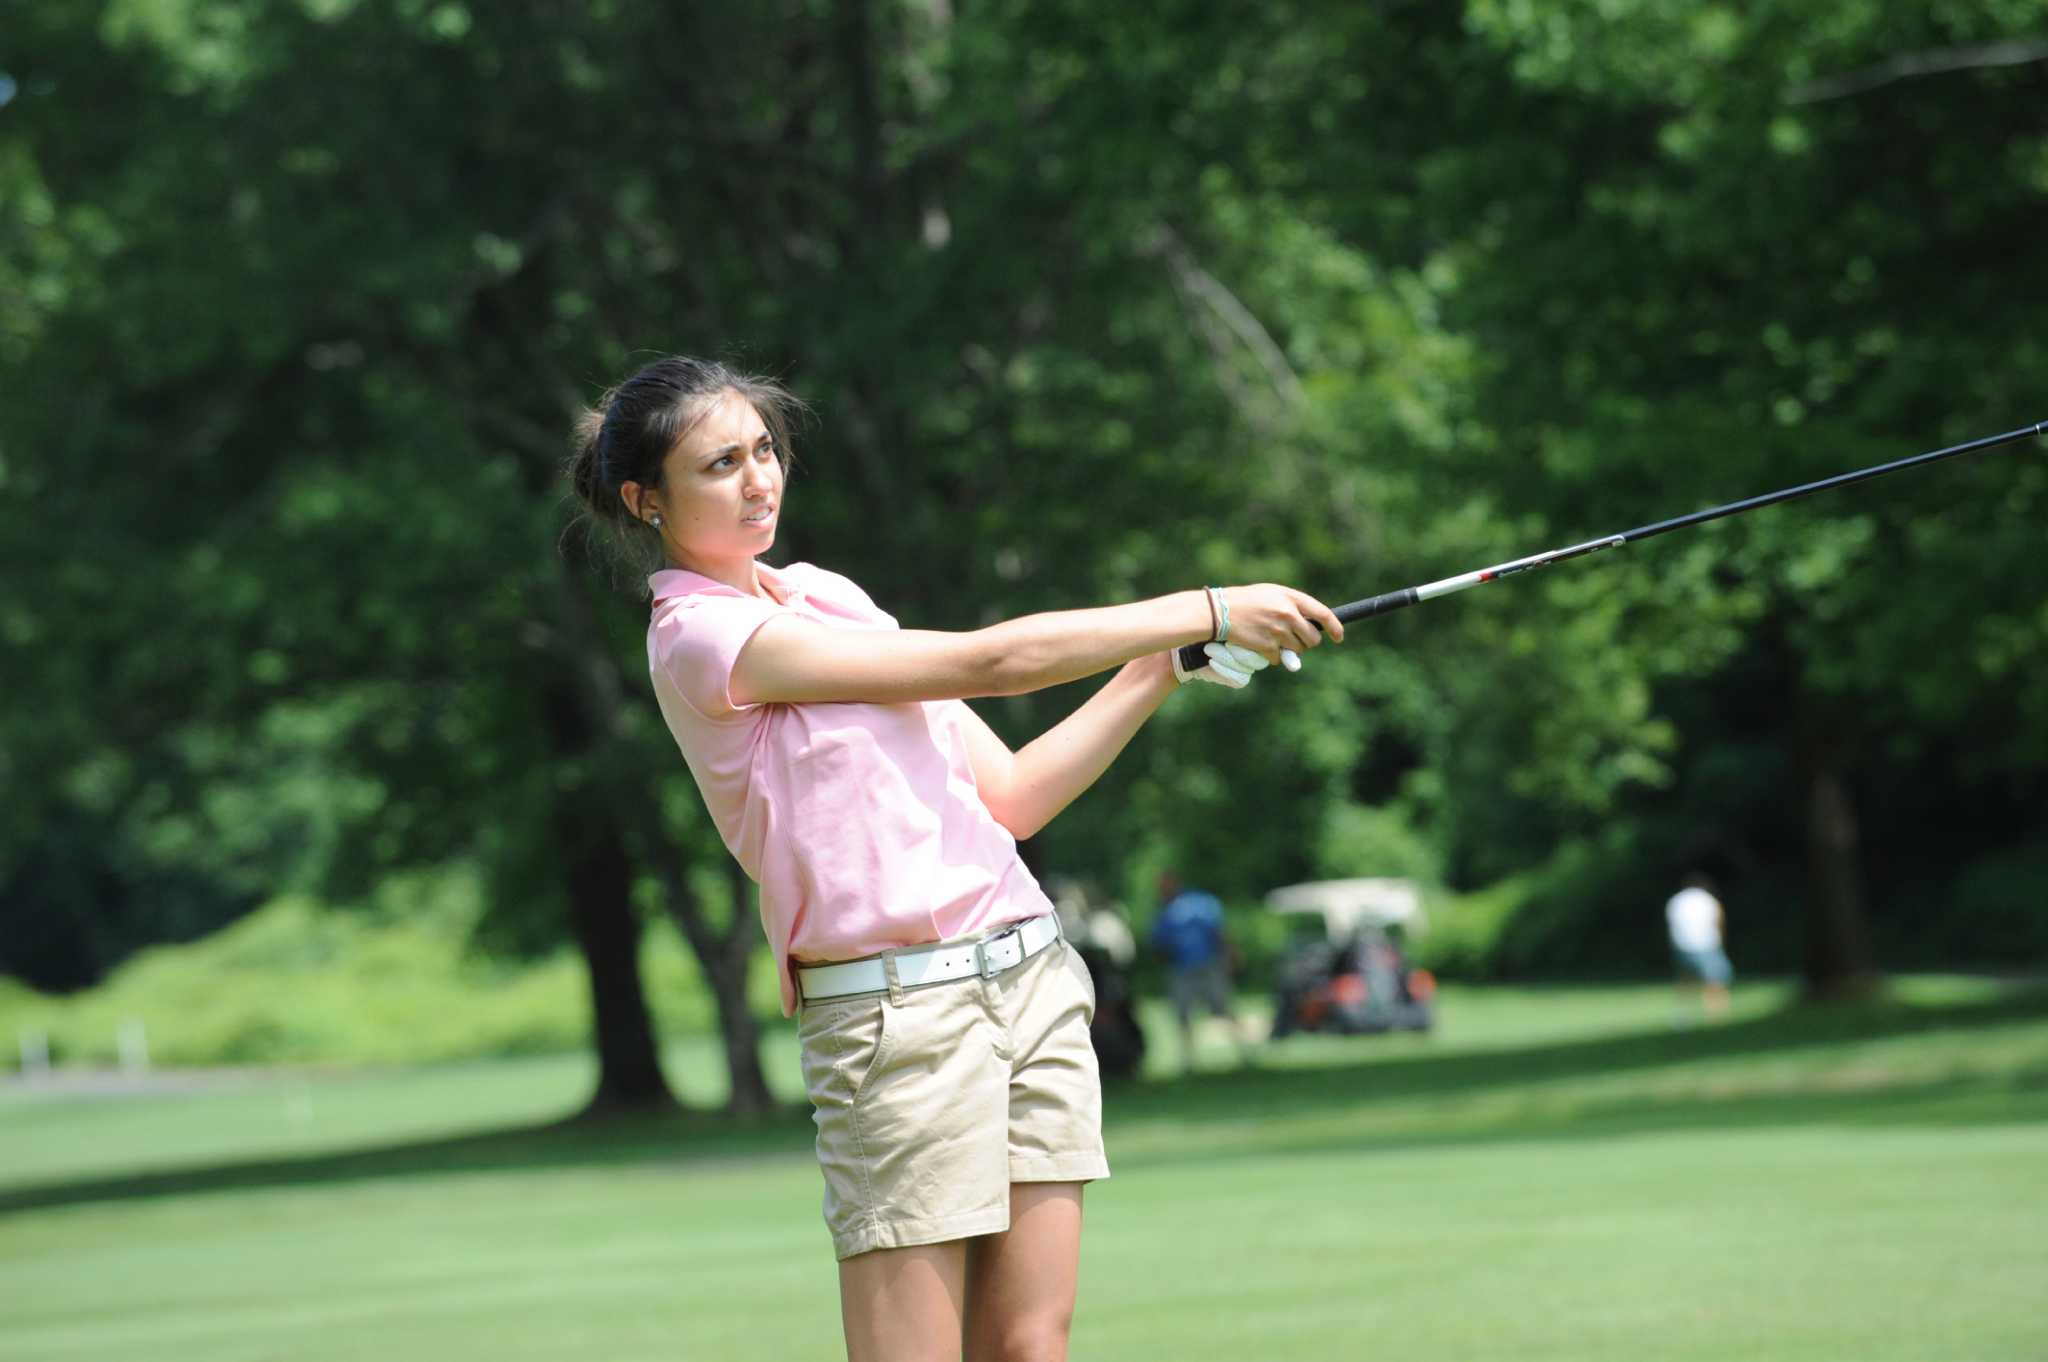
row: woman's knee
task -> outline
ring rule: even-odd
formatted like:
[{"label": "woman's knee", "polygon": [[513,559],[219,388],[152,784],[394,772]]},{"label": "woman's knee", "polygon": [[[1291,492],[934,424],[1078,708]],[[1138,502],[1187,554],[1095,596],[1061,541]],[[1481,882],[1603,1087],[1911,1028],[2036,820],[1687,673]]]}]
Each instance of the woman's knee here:
[{"label": "woman's knee", "polygon": [[1073,1311],[1069,1308],[1008,1313],[1004,1319],[970,1320],[967,1362],[1066,1362]]}]

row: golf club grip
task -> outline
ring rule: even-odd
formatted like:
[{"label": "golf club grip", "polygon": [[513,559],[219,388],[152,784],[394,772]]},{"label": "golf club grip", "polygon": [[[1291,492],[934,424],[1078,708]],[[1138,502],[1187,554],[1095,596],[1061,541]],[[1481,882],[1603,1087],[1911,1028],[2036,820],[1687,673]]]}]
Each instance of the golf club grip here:
[{"label": "golf club grip", "polygon": [[1417,590],[1411,587],[1348,603],[1335,608],[1333,612],[1341,622],[1348,623],[1416,604],[1421,598]]},{"label": "golf club grip", "polygon": [[[1411,587],[1348,603],[1335,608],[1333,612],[1341,622],[1348,623],[1415,604],[1421,599],[1415,588]],[[1178,650],[1180,664],[1183,671],[1192,672],[1207,664],[1208,659],[1203,650],[1204,644],[1190,644]]]}]

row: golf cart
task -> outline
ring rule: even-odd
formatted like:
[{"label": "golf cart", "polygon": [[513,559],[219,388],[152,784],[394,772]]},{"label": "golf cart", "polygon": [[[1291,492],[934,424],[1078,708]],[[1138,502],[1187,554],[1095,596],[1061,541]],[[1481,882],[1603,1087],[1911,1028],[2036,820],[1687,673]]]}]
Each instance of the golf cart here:
[{"label": "golf cart", "polygon": [[1278,963],[1271,1037],[1277,1039],[1296,1032],[1359,1034],[1399,1030],[1428,1031],[1433,1026],[1435,981],[1429,971],[1410,967],[1401,943],[1408,934],[1421,931],[1424,920],[1420,891],[1412,882],[1394,879],[1351,879],[1300,884],[1272,891],[1264,900],[1271,911],[1301,917],[1299,937]]}]

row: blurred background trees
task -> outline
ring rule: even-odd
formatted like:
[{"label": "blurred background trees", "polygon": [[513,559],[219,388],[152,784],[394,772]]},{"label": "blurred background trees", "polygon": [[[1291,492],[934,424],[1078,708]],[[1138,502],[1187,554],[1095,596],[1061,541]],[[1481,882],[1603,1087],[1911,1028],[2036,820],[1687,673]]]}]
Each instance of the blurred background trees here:
[{"label": "blurred background trees", "polygon": [[[284,891],[355,903],[409,869],[470,866],[487,885],[479,949],[530,955],[573,940],[590,971],[603,1105],[663,1100],[637,964],[645,924],[669,915],[697,953],[728,1038],[736,1107],[767,1100],[754,1055],[753,910],[649,701],[637,583],[597,566],[568,523],[557,471],[574,411],[654,352],[706,352],[780,374],[815,405],[778,553],[847,571],[906,623],[943,629],[1220,581],[1284,579],[1336,602],[2043,418],[2043,333],[2024,316],[2048,270],[2048,4],[1383,5],[830,0],[715,6],[120,0],[22,9],[0,54],[0,629],[9,659],[0,758],[0,968],[48,990],[86,986],[142,944],[201,936]],[[1078,811],[1026,847],[1031,863],[1135,895],[1169,862],[1235,898],[1312,875],[1409,874],[1449,904],[1450,969],[1516,975],[1661,969],[1657,906],[1693,865],[1723,880],[1745,966],[1799,971],[1816,996],[1868,988],[1880,963],[2036,963],[2048,941],[2048,709],[2043,450],[2030,445],[1733,522],[1364,626],[1297,677],[1175,702]],[[1078,704],[1080,687],[981,706],[1016,741]]]}]

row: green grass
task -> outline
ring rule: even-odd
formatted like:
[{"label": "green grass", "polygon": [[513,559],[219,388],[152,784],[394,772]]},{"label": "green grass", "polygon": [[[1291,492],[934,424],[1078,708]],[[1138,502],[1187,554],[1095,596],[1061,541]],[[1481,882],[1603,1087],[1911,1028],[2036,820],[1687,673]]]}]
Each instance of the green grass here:
[{"label": "green grass", "polygon": [[[1075,1359],[1276,1360],[1400,1356],[1472,1359],[2012,1359],[2048,1357],[2040,1300],[2048,1269],[2048,993],[1964,980],[1925,980],[1881,1004],[1827,1011],[1775,1011],[1779,989],[1747,987],[1728,1026],[1675,1031],[1665,988],[1449,989],[1437,1036],[1287,1042],[1249,1071],[1231,1069],[1223,1035],[1207,1033],[1191,1078],[1157,1078],[1112,1092],[1108,1135],[1116,1177],[1092,1191]],[[560,1126],[591,1078],[582,1057],[541,1057],[382,1072],[223,1075],[196,1091],[127,1098],[0,1090],[0,1359],[93,1359],[611,1359],[829,1358],[838,1355],[835,1284],[802,1115],[737,1129],[698,1117]],[[701,1096],[718,1088],[709,1049],[688,1044],[669,1056],[678,1085]],[[776,1087],[794,1093],[785,1032],[770,1049]],[[1167,1031],[1155,1027],[1161,1071],[1178,1070]]]}]

